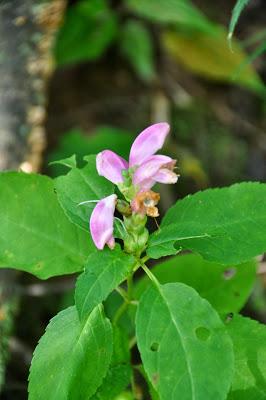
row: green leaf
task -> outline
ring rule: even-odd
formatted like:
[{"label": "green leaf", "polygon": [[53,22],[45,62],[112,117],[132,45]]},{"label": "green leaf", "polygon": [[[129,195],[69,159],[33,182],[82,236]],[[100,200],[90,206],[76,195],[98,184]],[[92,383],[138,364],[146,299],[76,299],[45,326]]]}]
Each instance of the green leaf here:
[{"label": "green leaf", "polygon": [[245,318],[239,315],[235,315],[231,321],[227,325],[229,335],[230,335],[233,342],[235,358],[235,372],[230,393],[227,400],[266,400],[266,394],[266,326],[248,318]]},{"label": "green leaf", "polygon": [[81,270],[88,254],[95,249],[89,235],[69,222],[59,204],[55,195],[53,182],[50,178],[40,175],[11,172],[0,173],[0,219],[1,223],[0,254],[0,267],[8,267],[26,271],[43,279],[53,276],[72,273]]},{"label": "green leaf", "polygon": [[181,283],[169,283],[169,284],[152,286],[141,296],[136,319],[136,327],[137,341],[144,367],[148,376],[159,395],[161,400],[173,400],[180,398],[187,400],[225,399],[227,393],[230,387],[233,371],[233,351],[231,341],[218,315],[208,302],[200,297],[195,290]]},{"label": "green leaf", "polygon": [[114,192],[114,185],[106,179],[100,176],[99,175],[96,169],[96,161],[95,156],[91,155],[86,157],[87,165],[82,168],[72,168],[67,175],[60,176],[55,179],[55,189],[60,203],[70,221],[82,228],[88,232],[89,228],[89,219],[95,205],[95,203],[88,203],[80,206],[79,203],[89,200],[98,200],[110,195]]},{"label": "green leaf", "polygon": [[95,308],[82,325],[79,321],[78,315],[75,307],[71,307],[61,312],[51,320],[44,335],[35,350],[30,371],[29,384],[29,400],[64,400],[68,399],[75,400],[85,400],[90,399],[100,385],[107,372],[110,363],[112,352],[112,327],[108,319],[105,318],[101,306]]},{"label": "green leaf", "polygon": [[128,60],[137,74],[145,81],[150,81],[156,76],[155,70],[153,48],[153,44],[150,32],[145,26],[144,24],[138,21],[130,20],[124,25],[123,29],[121,43],[121,49],[122,53]]},{"label": "green leaf", "polygon": [[233,10],[231,19],[230,21],[228,38],[229,38],[230,41],[232,37],[237,23],[240,16],[243,10],[250,0],[237,0]]},{"label": "green leaf", "polygon": [[75,63],[88,60],[94,60],[100,57],[115,38],[117,34],[117,20],[115,14],[109,9],[105,0],[83,0],[68,8],[63,25],[59,31],[55,48],[55,57],[58,64],[62,65]]},{"label": "green leaf", "polygon": [[102,251],[90,255],[85,265],[85,272],[78,278],[76,286],[75,299],[76,306],[81,320],[87,317],[94,307],[106,299],[109,294],[123,281],[125,280],[136,262],[133,256],[125,254],[117,244],[116,249],[112,250],[107,248]]},{"label": "green leaf", "polygon": [[103,381],[101,386],[91,400],[107,400],[114,399],[118,395],[127,387],[130,382],[131,378],[131,374],[130,355],[128,339],[127,335],[121,330],[114,326],[114,349],[110,366],[106,376]]},{"label": "green leaf", "polygon": [[64,159],[59,160],[51,162],[50,165],[57,165],[55,164],[63,165],[69,168],[75,168],[77,165],[76,159],[76,155],[74,153],[73,155]]},{"label": "green leaf", "polygon": [[[238,312],[243,306],[247,300],[251,292],[256,276],[256,261],[251,261],[243,264],[227,266],[203,260],[199,255],[189,254],[175,257],[157,265],[151,271],[162,284],[173,282],[181,282],[194,288],[199,294],[202,297],[209,301],[214,308],[220,313]],[[139,281],[135,286],[135,295],[138,299],[151,282],[149,278],[145,275]]]},{"label": "green leaf", "polygon": [[155,0],[126,0],[129,9],[139,15],[147,18],[152,21],[163,24],[177,24],[186,28],[194,29],[198,31],[208,32],[212,32],[212,28],[213,24],[188,0],[169,0],[166,2]]},{"label": "green leaf", "polygon": [[225,265],[236,264],[247,261],[253,257],[263,253],[266,249],[266,185],[254,182],[236,184],[230,187],[218,189],[209,189],[189,196],[179,201],[169,209],[162,221],[160,230],[151,235],[147,252],[149,256],[155,258],[176,253],[178,249],[189,249],[200,253],[205,259],[221,263]]}]

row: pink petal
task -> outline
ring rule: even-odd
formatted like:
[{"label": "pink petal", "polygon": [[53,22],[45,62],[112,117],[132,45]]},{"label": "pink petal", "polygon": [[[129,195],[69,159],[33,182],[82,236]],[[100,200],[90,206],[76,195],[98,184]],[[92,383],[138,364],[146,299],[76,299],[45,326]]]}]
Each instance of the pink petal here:
[{"label": "pink petal", "polygon": [[174,184],[176,183],[178,179],[178,175],[172,171],[166,168],[161,168],[153,177],[156,182],[167,184]]},{"label": "pink petal", "polygon": [[90,230],[92,238],[97,248],[101,250],[104,248],[105,244],[108,244],[110,248],[114,248],[114,240],[113,235],[114,215],[117,196],[113,194],[99,201],[95,207],[91,215],[90,222]]},{"label": "pink petal", "polygon": [[154,176],[158,171],[159,169],[165,165],[170,164],[174,161],[170,158],[170,157],[162,155],[156,155],[148,158],[135,172],[133,176],[133,183],[134,185],[138,185],[142,187],[142,183],[143,183],[148,180],[149,182],[150,180],[154,181]]},{"label": "pink petal", "polygon": [[123,181],[122,170],[128,169],[128,165],[127,161],[110,150],[105,150],[99,153],[96,158],[96,167],[99,174],[115,184],[122,183]]},{"label": "pink petal", "polygon": [[129,158],[129,165],[130,167],[143,164],[142,163],[149,157],[157,152],[163,145],[166,137],[169,132],[170,128],[168,123],[162,122],[163,123],[158,123],[150,126],[140,133],[135,140],[132,145]]},{"label": "pink petal", "polygon": [[139,185],[141,189],[141,191],[146,191],[151,189],[156,183],[157,182],[153,179],[146,179],[140,182],[142,183]]}]

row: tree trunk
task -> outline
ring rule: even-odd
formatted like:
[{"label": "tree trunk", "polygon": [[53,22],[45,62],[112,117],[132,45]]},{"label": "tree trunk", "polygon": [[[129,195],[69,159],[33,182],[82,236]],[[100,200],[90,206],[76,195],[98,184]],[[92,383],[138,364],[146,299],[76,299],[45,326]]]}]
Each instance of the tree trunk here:
[{"label": "tree trunk", "polygon": [[[52,49],[55,35],[62,17],[66,0],[0,0],[0,147],[0,170],[13,169],[20,169],[26,172],[39,171],[42,161],[42,154],[46,144],[44,127],[46,99],[46,86],[53,69]],[[15,290],[17,273],[9,270],[0,270],[0,387],[2,383],[7,350],[7,338],[10,333],[14,316],[14,305],[17,301]]]}]

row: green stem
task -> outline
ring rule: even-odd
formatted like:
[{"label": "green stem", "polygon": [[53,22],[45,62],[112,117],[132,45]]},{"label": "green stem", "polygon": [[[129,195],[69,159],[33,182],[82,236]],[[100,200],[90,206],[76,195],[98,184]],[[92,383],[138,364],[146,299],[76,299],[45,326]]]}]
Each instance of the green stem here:
[{"label": "green stem", "polygon": [[127,281],[127,294],[128,300],[129,302],[132,298],[133,294],[133,273],[132,273],[128,276]]},{"label": "green stem", "polygon": [[156,286],[159,288],[160,286],[160,284],[156,277],[155,277],[149,269],[145,264],[141,264],[141,266],[144,271],[150,279],[154,284]]},{"label": "green stem", "polygon": [[122,315],[124,314],[127,309],[128,306],[131,302],[133,294],[133,273],[135,272],[133,272],[128,276],[127,281],[127,292],[120,288],[117,288],[117,291],[121,294],[124,299],[124,301],[121,306],[117,310],[113,320],[114,324],[117,324]]},{"label": "green stem", "polygon": [[121,306],[120,306],[116,312],[116,314],[115,314],[113,322],[115,326],[117,324],[119,320],[126,310],[128,306],[128,302],[126,301],[124,302],[123,302]]},{"label": "green stem", "polygon": [[128,300],[128,296],[126,291],[122,288],[118,286],[115,290],[119,293],[126,303]]}]

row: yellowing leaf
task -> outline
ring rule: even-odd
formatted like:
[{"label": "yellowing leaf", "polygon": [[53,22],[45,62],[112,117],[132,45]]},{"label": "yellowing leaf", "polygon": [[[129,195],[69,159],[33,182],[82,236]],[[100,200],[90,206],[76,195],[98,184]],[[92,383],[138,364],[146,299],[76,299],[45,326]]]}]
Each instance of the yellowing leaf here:
[{"label": "yellowing leaf", "polygon": [[182,64],[194,73],[212,80],[235,83],[253,90],[258,90],[262,89],[262,83],[258,75],[252,66],[248,65],[243,68],[240,68],[247,56],[234,40],[232,44],[232,52],[229,47],[226,33],[224,29],[219,27],[214,31],[212,35],[201,32],[196,32],[190,31],[189,33],[169,31],[165,32],[162,37],[163,43],[166,48],[176,61]]}]

